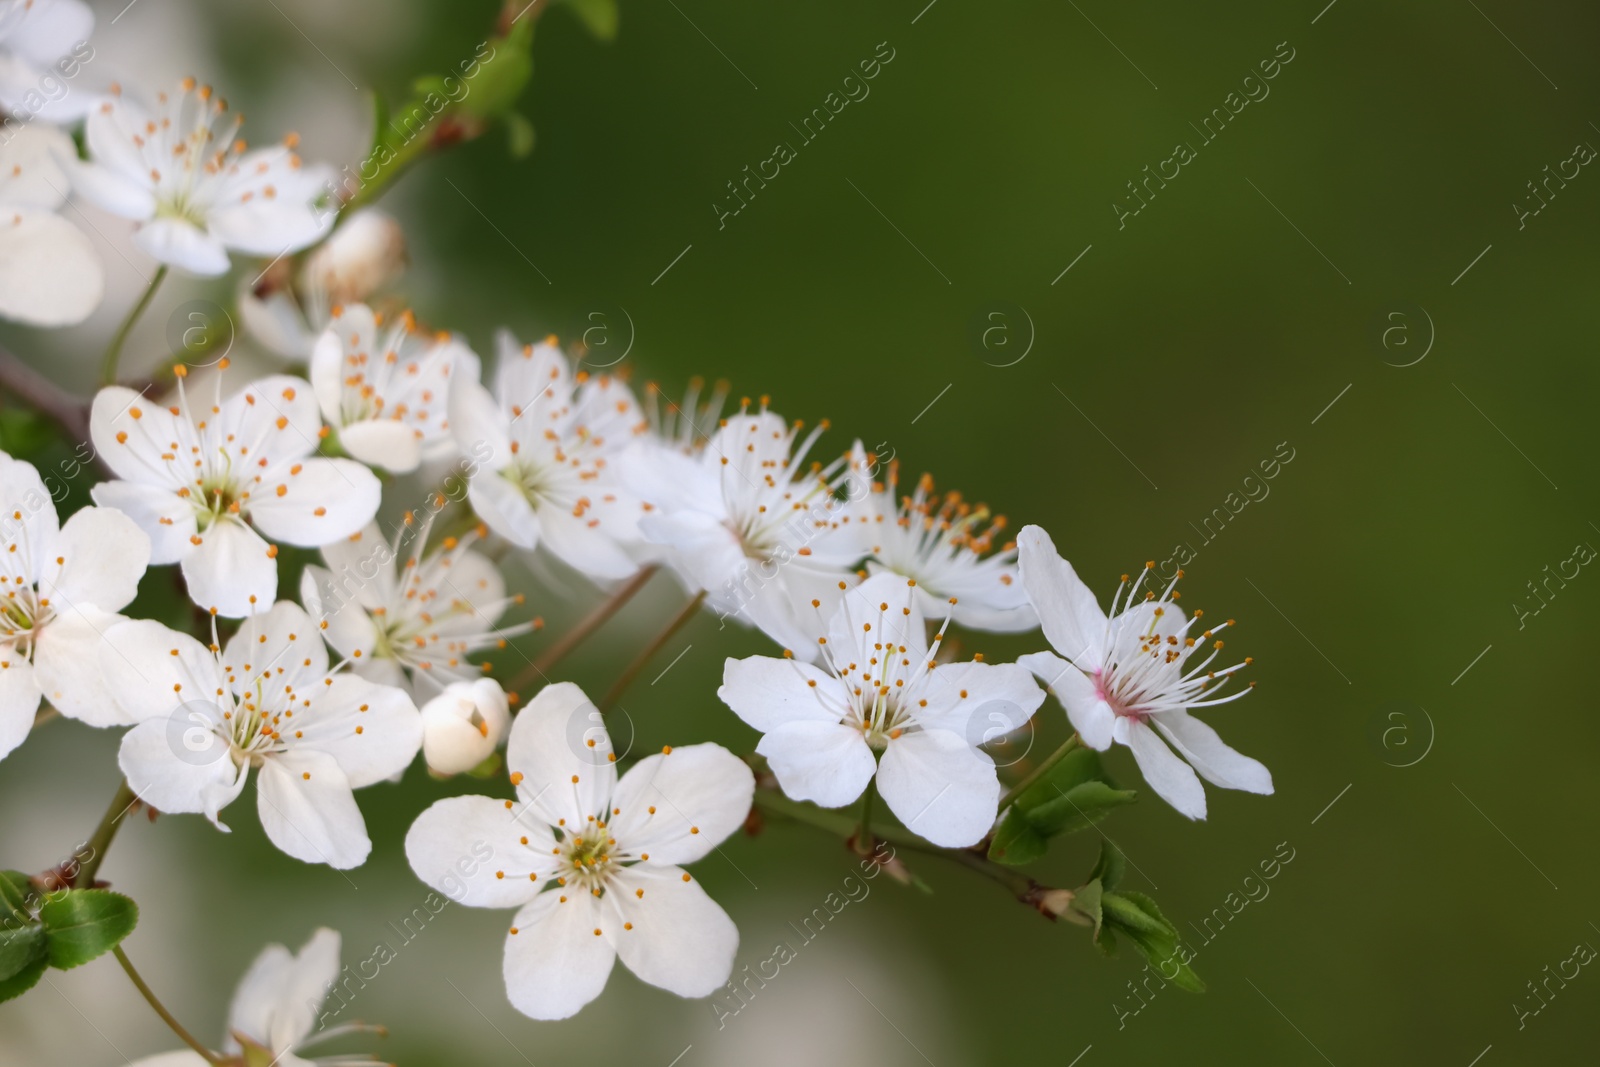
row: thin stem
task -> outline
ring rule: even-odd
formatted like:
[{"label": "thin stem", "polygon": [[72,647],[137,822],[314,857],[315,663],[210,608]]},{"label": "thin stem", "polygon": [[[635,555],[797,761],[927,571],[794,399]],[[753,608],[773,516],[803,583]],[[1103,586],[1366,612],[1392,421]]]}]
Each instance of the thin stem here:
[{"label": "thin stem", "polygon": [[168,266],[163,264],[157,271],[142,295],[113,337],[103,357],[100,381],[103,387],[116,384],[118,376],[118,364],[121,351],[134,326],[142,316],[168,272]]},{"label": "thin stem", "polygon": [[622,694],[653,657],[697,612],[707,595],[706,590],[700,590],[669,623],[634,659],[624,670],[602,699],[598,706],[603,713],[613,707]]},{"label": "thin stem", "polygon": [[557,642],[542,653],[522,672],[517,675],[506,688],[512,691],[520,691],[537,677],[542,677],[586,638],[606,622],[646,585],[658,568],[653,564],[641,568],[628,582],[595,608],[575,626],[566,632]]},{"label": "thin stem", "polygon": [[[941,848],[905,832],[892,829],[874,830],[875,840],[886,842],[893,846],[955,862],[1003,885],[1020,900],[1027,901],[1037,885],[1030,877],[1001,866],[968,849]],[[856,822],[849,816],[792,800],[778,792],[768,789],[756,789],[754,804],[767,813],[809,825],[845,839],[856,830]]]},{"label": "thin stem", "polygon": [[1081,746],[1082,742],[1075,732],[1065,743],[1048,757],[1036,768],[1010,789],[1000,800],[998,809],[1002,812],[1053,768],[1072,751]]},{"label": "thin stem", "polygon": [[81,865],[74,885],[80,887],[92,887],[97,872],[125,815],[138,798],[125,779],[112,800],[99,824],[87,842],[88,857]]},{"label": "thin stem", "polygon": [[158,1015],[175,1034],[210,1064],[217,1065],[223,1063],[222,1058],[198,1041],[165,1007],[139,974],[120,945],[116,945],[112,950],[116,958],[135,986]]},{"label": "thin stem", "polygon": [[864,855],[870,854],[873,849],[874,840],[871,825],[874,800],[876,795],[876,778],[869,781],[863,795],[859,818],[859,825],[854,838],[854,844],[857,851]]}]

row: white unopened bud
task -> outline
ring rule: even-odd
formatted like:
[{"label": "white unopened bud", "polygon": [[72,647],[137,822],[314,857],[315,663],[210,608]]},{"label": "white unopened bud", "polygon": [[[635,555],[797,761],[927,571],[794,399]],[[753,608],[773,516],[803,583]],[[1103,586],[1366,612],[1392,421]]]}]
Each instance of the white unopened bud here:
[{"label": "white unopened bud", "polygon": [[375,209],[368,208],[357,211],[336,230],[330,238],[309,257],[305,270],[308,285],[325,292],[331,305],[362,302],[403,272],[406,262],[406,245],[400,225],[393,217]]},{"label": "white unopened bud", "polygon": [[479,765],[493,753],[509,731],[511,719],[507,697],[500,685],[491,679],[481,679],[473,682],[458,682],[448,685],[442,693],[425,703],[421,709],[423,725],[423,754],[428,767],[439,774],[451,775],[465,772]]}]

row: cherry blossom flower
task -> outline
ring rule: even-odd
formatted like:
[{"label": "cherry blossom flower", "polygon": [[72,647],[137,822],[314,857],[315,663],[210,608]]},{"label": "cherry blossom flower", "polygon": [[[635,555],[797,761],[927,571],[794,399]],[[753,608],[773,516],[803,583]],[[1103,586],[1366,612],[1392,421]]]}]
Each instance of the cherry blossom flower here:
[{"label": "cherry blossom flower", "polygon": [[36,326],[59,327],[84,321],[100,303],[104,288],[102,263],[89,239],[76,227],[55,212],[65,202],[70,183],[57,158],[74,150],[70,136],[55,128],[30,126],[14,131],[0,148],[0,316]]},{"label": "cherry blossom flower", "polygon": [[99,727],[133,723],[113,705],[98,668],[98,646],[105,628],[124,620],[116,613],[133,599],[150,557],[150,541],[129,518],[112,509],[83,507],[61,526],[52,500],[35,468],[0,451],[0,759],[20,745],[31,729],[41,698],[46,698],[63,714]]},{"label": "cherry blossom flower", "polygon": [[993,827],[1001,789],[992,758],[976,746],[994,735],[1019,728],[1029,720],[1046,697],[1026,668],[1013,664],[936,661],[943,630],[930,647],[914,581],[880,573],[847,594],[832,617],[828,635],[818,642],[824,653],[822,666],[766,656],[727,661],[719,697],[745,722],[763,734],[756,751],[766,757],[784,792],[792,798],[837,808],[858,799],[876,774],[878,792],[902,823],[934,844],[952,848],[973,845]]},{"label": "cherry blossom flower", "polygon": [[[862,553],[852,538],[838,534],[844,507],[835,495],[836,481],[846,465],[843,458],[825,467],[806,460],[826,422],[801,437],[802,424],[788,425],[763,402],[760,412],[751,415],[746,401],[737,417],[726,420],[695,455],[662,446],[632,449],[622,467],[628,484],[650,509],[638,525],[643,536],[661,549],[661,556],[691,591],[705,590],[710,608],[758,628],[802,658],[814,658],[820,621],[857,577],[851,569]],[[815,599],[827,606],[821,615],[805,605]]]},{"label": "cherry blossom flower", "polygon": [[465,795],[438,801],[417,819],[406,837],[406,854],[419,879],[468,907],[518,908],[505,940],[503,972],[512,1005],[535,1019],[569,1018],[601,993],[617,957],[643,981],[686,997],[706,997],[725,983],[731,972],[739,934],[728,916],[680,866],[706,856],[745,821],[754,793],[754,776],[743,762],[715,743],[669,748],[643,759],[618,780],[610,738],[594,707],[574,684],[547,685],[513,722],[506,758],[519,802]]},{"label": "cherry blossom flower", "polygon": [[506,638],[529,631],[535,623],[496,627],[508,606],[523,602],[520,594],[506,596],[503,578],[494,563],[470,547],[481,538],[479,530],[445,539],[438,550],[424,556],[430,524],[427,520],[419,527],[410,521],[401,527],[391,544],[375,525],[323,547],[324,568],[309,564],[301,574],[301,600],[334,650],[351,659],[355,672],[373,681],[409,688],[421,699],[437,694],[448,684],[477,678],[484,670],[467,658],[487,648],[503,648]]},{"label": "cherry blossom flower", "polygon": [[97,393],[91,410],[90,433],[98,453],[118,478],[93,487],[95,502],[123,510],[151,537],[153,564],[180,563],[192,600],[229,618],[242,616],[272,603],[277,589],[277,547],[263,538],[308,547],[324,546],[359,531],[375,515],[382,491],[373,472],[355,461],[315,456],[322,425],[310,386],[302,379],[285,376],[264,377],[224,400],[221,373],[217,374],[211,402],[191,398],[185,386],[186,367],[178,365],[177,403],[164,407],[127,388],[111,386]]},{"label": "cherry blossom flower", "polygon": [[464,343],[448,334],[424,334],[408,310],[391,325],[384,326],[380,317],[363,303],[334,309],[331,323],[316,342],[310,364],[310,379],[326,422],[335,430],[342,448],[359,461],[398,473],[414,472],[424,461],[445,458],[457,448],[449,430],[448,399],[455,376],[478,380],[479,359]]},{"label": "cherry blossom flower", "polygon": [[499,336],[494,394],[465,375],[458,376],[450,397],[449,419],[461,451],[477,456],[486,443],[489,456],[470,480],[469,495],[474,510],[493,531],[525,550],[543,546],[569,566],[595,579],[615,579],[631,575],[639,566],[623,546],[636,539],[640,504],[619,485],[612,468],[614,457],[644,425],[638,406],[628,389],[616,378],[573,374],[553,337],[538,345],[522,345],[506,331]]},{"label": "cherry blossom flower", "polygon": [[[318,1027],[321,1008],[340,975],[341,936],[333,929],[319,928],[297,954],[278,943],[263,949],[239,983],[232,1000],[222,1049],[232,1062],[290,1067],[357,1067],[361,1064],[378,1065],[375,1058],[347,1053],[323,1058],[304,1055],[313,1045],[354,1032],[380,1029],[362,1024],[347,1024],[326,1028]],[[208,1067],[207,1060],[191,1049],[145,1057],[131,1063],[129,1067]]]},{"label": "cherry blossom flower", "polygon": [[219,811],[238,797],[252,768],[259,769],[257,792],[260,821],[270,841],[296,859],[343,869],[361,865],[372,848],[352,792],[399,774],[417,754],[422,741],[421,717],[409,696],[398,688],[376,684],[346,672],[331,671],[315,624],[297,604],[281,601],[268,612],[248,617],[222,650],[148,620],[123,622],[107,630],[100,654],[101,670],[119,708],[138,724],[123,737],[118,762],[133,791],[155,810],[176,813],[203,813],[220,829]]},{"label": "cherry blossom flower", "polygon": [[422,706],[423,734],[423,756],[430,770],[441,775],[452,775],[466,772],[482,764],[506,737],[512,722],[507,695],[496,681],[486,678],[471,682],[456,682],[446,686],[443,692]]},{"label": "cherry blossom flower", "polygon": [[996,538],[1006,527],[1004,516],[993,516],[985,505],[969,503],[958,493],[935,494],[932,476],[924,474],[909,495],[900,495],[898,459],[888,462],[886,481],[873,480],[879,462],[857,443],[850,457],[852,507],[842,521],[857,537],[870,573],[889,572],[916,580],[917,598],[925,616],[947,610],[954,625],[994,632],[1022,632],[1037,627],[1037,618],[1017,577],[1015,544],[1002,544],[996,552]]},{"label": "cherry blossom flower", "polygon": [[60,76],[74,77],[80,62],[94,55],[86,45],[94,27],[94,14],[81,0],[0,0],[0,107],[14,115],[23,114],[49,123],[68,124],[81,119],[98,99],[93,93],[72,90]]},{"label": "cherry blossom flower", "polygon": [[251,150],[236,136],[242,120],[228,114],[225,102],[189,77],[176,94],[159,93],[157,109],[150,112],[117,92],[89,113],[85,126],[90,163],[75,166],[72,179],[79,193],[108,212],[137,222],[133,244],[158,261],[197,275],[219,275],[229,269],[229,250],[271,259],[308,246],[328,234],[337,212],[320,205],[333,170],[324,166],[305,167],[294,150],[298,142],[294,134],[271,148]]},{"label": "cherry blossom flower", "polygon": [[1057,695],[1084,744],[1103,752],[1114,742],[1128,746],[1151,788],[1191,820],[1206,817],[1206,796],[1196,773],[1218,786],[1261,794],[1274,792],[1269,769],[1225,744],[1212,727],[1189,714],[1189,710],[1225,704],[1249,692],[1249,687],[1225,696],[1219,694],[1230,678],[1252,660],[1219,669],[1212,666],[1224,643],[1213,636],[1233,622],[1204,628],[1199,610],[1189,619],[1175,602],[1176,576],[1163,592],[1141,591],[1152,564],[1130,582],[1126,574],[1108,613],[1101,610],[1095,598],[1041,527],[1027,526],[1018,535],[1023,584],[1040,617],[1042,630],[1055,651],[1036,653],[1020,658]]}]

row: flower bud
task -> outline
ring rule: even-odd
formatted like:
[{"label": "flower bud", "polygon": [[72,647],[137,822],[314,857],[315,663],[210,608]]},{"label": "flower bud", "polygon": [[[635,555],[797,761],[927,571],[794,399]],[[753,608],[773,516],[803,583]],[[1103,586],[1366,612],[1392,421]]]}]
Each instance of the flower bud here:
[{"label": "flower bud", "polygon": [[428,701],[421,709],[423,725],[423,755],[429,768],[438,774],[451,775],[471,770],[490,756],[508,733],[511,720],[507,697],[500,685],[491,679],[482,679],[472,682],[458,682],[448,685],[441,694]]},{"label": "flower bud", "polygon": [[402,272],[406,262],[406,243],[398,222],[383,212],[369,208],[356,211],[308,259],[304,273],[309,286],[326,292],[329,302],[334,305],[363,302]]}]

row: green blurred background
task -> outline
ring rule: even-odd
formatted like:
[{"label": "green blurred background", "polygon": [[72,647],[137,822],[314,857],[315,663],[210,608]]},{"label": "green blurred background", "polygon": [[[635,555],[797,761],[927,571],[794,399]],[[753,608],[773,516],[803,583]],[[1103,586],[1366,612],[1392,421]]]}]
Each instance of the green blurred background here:
[{"label": "green blurred background", "polygon": [[[405,827],[435,797],[476,787],[409,776],[360,794],[376,850],[349,876],[292,861],[264,842],[248,798],[226,811],[227,837],[190,815],[126,827],[102,873],[144,908],[128,951],[191,1028],[218,1038],[232,985],[266,940],[301,944],[318,924],[339,928],[352,965],[381,940],[400,950],[351,1011],[392,1028],[379,1054],[401,1064],[1057,1063],[1592,1063],[1600,979],[1580,973],[1537,1016],[1526,984],[1600,936],[1594,832],[1600,728],[1583,677],[1600,580],[1585,568],[1536,613],[1527,585],[1600,537],[1595,474],[1579,449],[1596,394],[1594,285],[1600,178],[1586,168],[1519,229],[1527,183],[1600,136],[1593,48],[1600,17],[1590,5],[1453,0],[1271,4],[931,3],[752,5],[715,0],[624,0],[618,39],[599,44],[563,9],[540,21],[524,110],[538,131],[533,155],[512,161],[500,131],[422,165],[382,201],[407,226],[415,265],[400,286],[428,322],[463,330],[486,355],[496,326],[572,339],[602,320],[639,381],[724,377],[793,418],[834,420],[833,449],[859,435],[1011,517],[1042,524],[1104,598],[1121,573],[1191,545],[1184,605],[1240,621],[1229,649],[1255,658],[1257,693],[1209,716],[1231,743],[1270,766],[1279,792],[1268,798],[1210,790],[1210,821],[1191,825],[1151,796],[1103,825],[1131,857],[1130,878],[1187,931],[1285,843],[1295,857],[1194,961],[1210,991],[1132,999],[1137,956],[1101,959],[1080,927],[1049,925],[990,884],[930,858],[914,861],[932,896],[879,880],[722,1030],[710,1008],[645,986],[618,968],[604,997],[568,1023],[532,1023],[508,1007],[498,970],[505,913],[449,908],[404,948],[394,928],[426,896],[400,852]],[[97,4],[107,64],[173,54],[163,77],[200,67],[249,113],[252,141],[298,126],[307,157],[353,162],[366,146],[364,87],[399,99],[412,78],[470,55],[495,17],[493,2],[183,4]],[[115,736],[56,721],[0,766],[0,860],[29,870],[50,866],[89,830],[116,786]],[[0,1008],[0,1062],[110,1065],[176,1045],[106,959]],[[697,873],[742,929],[740,963],[756,964],[854,868],[839,844],[804,827],[776,825],[703,861]],[[692,647],[671,673],[623,701],[642,747],[712,738],[744,752],[756,738],[714,699],[723,657],[767,648],[703,616],[658,658]],[[129,272],[110,259],[108,309],[89,326],[51,336],[7,328],[5,344],[83,388],[105,333],[134,297]],[[679,594],[663,579],[561,671],[594,690],[676,610]],[[811,144],[790,130],[883,43],[895,57]],[[721,230],[714,205],[782,140],[799,155]],[[1294,56],[1211,144],[1194,130],[1264,59]],[[1114,204],[1181,141],[1198,155],[1120,230]],[[1197,528],[1265,459],[1295,457],[1209,543]],[[166,288],[128,359],[154,365],[168,309],[230,288],[187,283]],[[1098,846],[1089,833],[1060,841],[1036,876],[1062,886],[1083,881]],[[1040,637],[977,638],[972,645],[998,660],[1041,647]],[[1038,718],[1042,752],[1068,732],[1054,702]],[[554,630],[588,602],[534,598]],[[1137,785],[1121,749],[1108,765]]]}]

